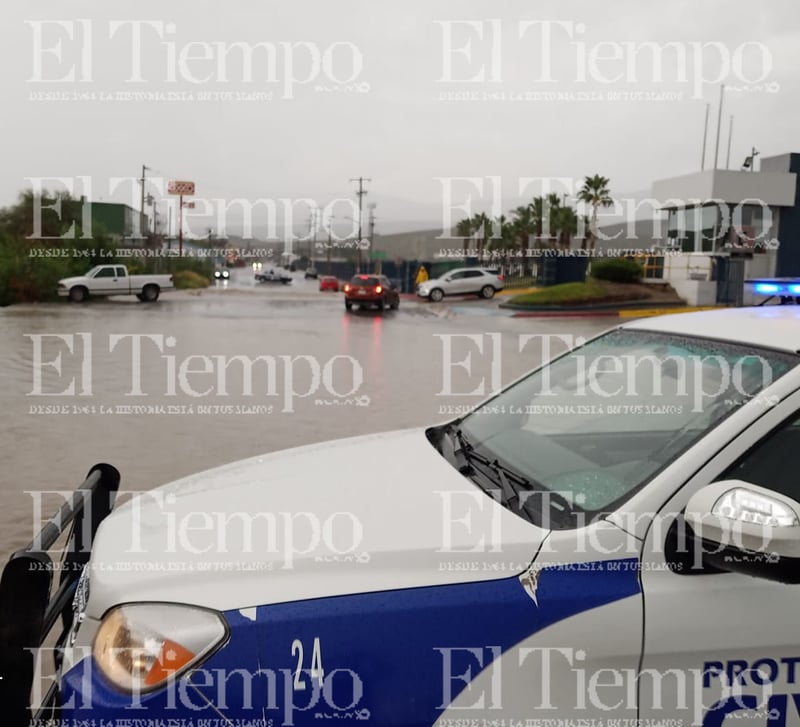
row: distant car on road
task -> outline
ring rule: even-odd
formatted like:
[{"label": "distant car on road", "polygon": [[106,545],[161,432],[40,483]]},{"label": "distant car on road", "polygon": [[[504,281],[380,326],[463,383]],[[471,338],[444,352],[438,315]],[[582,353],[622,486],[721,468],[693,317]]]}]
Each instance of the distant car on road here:
[{"label": "distant car on road", "polygon": [[68,297],[71,302],[82,302],[91,297],[101,297],[115,295],[136,295],[139,300],[145,302],[156,302],[162,290],[174,290],[173,278],[171,274],[153,275],[149,274],[129,275],[126,266],[115,264],[94,266],[85,275],[66,278],[58,281],[57,295]]},{"label": "distant car on road", "polygon": [[385,276],[377,275],[361,274],[353,277],[343,288],[345,295],[345,307],[347,311],[351,311],[354,304],[360,307],[373,306],[378,308],[381,312],[388,307],[395,310],[399,309],[399,293],[396,287]]},{"label": "distant car on road", "polygon": [[230,270],[223,268],[216,270],[214,274],[215,279],[220,280],[228,280],[230,276]]},{"label": "distant car on road", "polygon": [[319,281],[319,291],[325,291],[329,290],[335,292],[339,292],[339,283],[338,279],[334,276],[320,276]]},{"label": "distant car on road", "polygon": [[291,276],[285,273],[278,271],[273,268],[269,268],[261,272],[256,272],[255,276],[255,280],[260,283],[276,283],[289,284],[294,280]]},{"label": "distant car on road", "polygon": [[305,269],[304,279],[316,279],[319,277],[317,269],[312,266]]},{"label": "distant car on road", "polygon": [[477,295],[484,299],[490,299],[504,287],[503,278],[497,271],[485,268],[459,268],[449,271],[436,279],[430,279],[419,284],[417,291],[417,295],[422,298],[426,298],[434,302],[440,302],[445,296],[456,295]]}]

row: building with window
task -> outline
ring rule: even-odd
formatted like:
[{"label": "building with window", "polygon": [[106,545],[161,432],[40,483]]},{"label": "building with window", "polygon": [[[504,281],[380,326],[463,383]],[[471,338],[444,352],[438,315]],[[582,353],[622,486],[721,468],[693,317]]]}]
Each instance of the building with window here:
[{"label": "building with window", "polygon": [[142,239],[142,225],[146,234],[150,227],[149,217],[125,204],[118,203],[89,201],[83,198],[65,203],[65,207],[70,216],[81,221],[81,225],[86,229],[101,230],[109,235],[117,241]]},{"label": "building with window", "polygon": [[666,246],[689,253],[728,254],[749,257],[761,254],[770,256],[769,274],[780,276],[800,275],[800,189],[797,184],[797,175],[800,170],[800,154],[792,153],[762,159],[759,172],[715,169],[658,181],[653,184],[653,196],[668,214]]}]

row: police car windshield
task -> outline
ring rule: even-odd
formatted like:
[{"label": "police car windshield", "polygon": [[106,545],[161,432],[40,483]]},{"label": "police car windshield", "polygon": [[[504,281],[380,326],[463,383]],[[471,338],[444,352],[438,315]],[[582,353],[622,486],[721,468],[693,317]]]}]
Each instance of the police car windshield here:
[{"label": "police car windshield", "polygon": [[598,514],[612,511],[719,422],[797,364],[800,358],[793,355],[699,339],[622,329],[608,333],[563,356],[498,395],[459,422],[461,430],[478,451],[501,462],[547,490],[560,493],[575,513]]}]

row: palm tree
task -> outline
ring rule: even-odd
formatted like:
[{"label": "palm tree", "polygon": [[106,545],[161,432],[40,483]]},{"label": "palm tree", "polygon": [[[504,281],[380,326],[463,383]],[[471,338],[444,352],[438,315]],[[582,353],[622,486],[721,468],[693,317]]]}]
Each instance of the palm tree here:
[{"label": "palm tree", "polygon": [[482,212],[475,215],[472,219],[474,231],[480,235],[478,238],[478,252],[479,262],[483,255],[484,249],[488,247],[492,234],[492,220],[484,213]]},{"label": "palm tree", "polygon": [[[577,198],[581,201],[591,206],[592,210],[590,229],[591,241],[591,249],[594,249],[597,238],[597,211],[600,206],[606,207],[613,204],[613,200],[610,195],[609,179],[598,174],[585,177],[583,185],[578,193]],[[586,246],[586,239],[584,238],[582,245],[583,250]]]},{"label": "palm tree", "polygon": [[[555,236],[554,218],[561,205],[560,199],[558,195],[554,193],[549,193],[547,197],[537,196],[533,198],[531,206],[533,211],[535,222],[535,232],[541,247],[545,247],[549,248],[553,247]],[[543,242],[546,236],[547,243]]]},{"label": "palm tree", "polygon": [[561,206],[554,211],[553,220],[553,228],[558,236],[558,247],[562,249],[570,249],[572,237],[578,232],[579,219],[575,210],[570,206]]},{"label": "palm tree", "polygon": [[499,233],[498,237],[493,238],[490,244],[490,249],[494,251],[501,251],[504,265],[507,265],[507,259],[508,251],[512,249],[516,246],[515,234],[513,222],[503,214],[494,219],[493,229]]},{"label": "palm tree", "polygon": [[513,220],[512,224],[514,237],[519,241],[519,248],[523,270],[527,265],[527,261],[529,257],[530,241],[531,236],[535,233],[535,218],[532,206],[530,204],[518,206],[511,212]]},{"label": "palm tree", "polygon": [[463,252],[464,262],[466,263],[467,254],[470,240],[473,236],[475,232],[474,224],[474,220],[470,218],[464,218],[456,226],[455,231],[458,236],[463,237]]}]

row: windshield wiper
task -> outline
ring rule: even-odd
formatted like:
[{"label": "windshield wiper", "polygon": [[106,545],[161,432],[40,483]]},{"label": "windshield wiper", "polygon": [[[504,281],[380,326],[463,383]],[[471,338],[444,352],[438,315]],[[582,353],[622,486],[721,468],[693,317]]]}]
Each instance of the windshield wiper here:
[{"label": "windshield wiper", "polygon": [[[496,457],[488,457],[476,449],[455,422],[439,431],[449,440],[458,471],[463,475],[472,479],[488,494],[510,510],[520,515],[530,522],[535,522],[528,505],[528,498],[522,499],[519,494],[523,492],[539,492],[548,498],[551,511],[555,511],[559,520],[571,519],[571,506],[563,496],[526,477],[504,464]],[[489,480],[494,486],[482,485],[478,480]]]},{"label": "windshield wiper", "polygon": [[495,473],[500,484],[505,504],[509,504],[514,499],[519,499],[519,493],[521,489],[534,490],[530,482],[524,478],[513,475],[519,484],[519,489],[515,488],[510,482],[507,475],[508,469],[502,465],[496,459],[487,466]]}]

